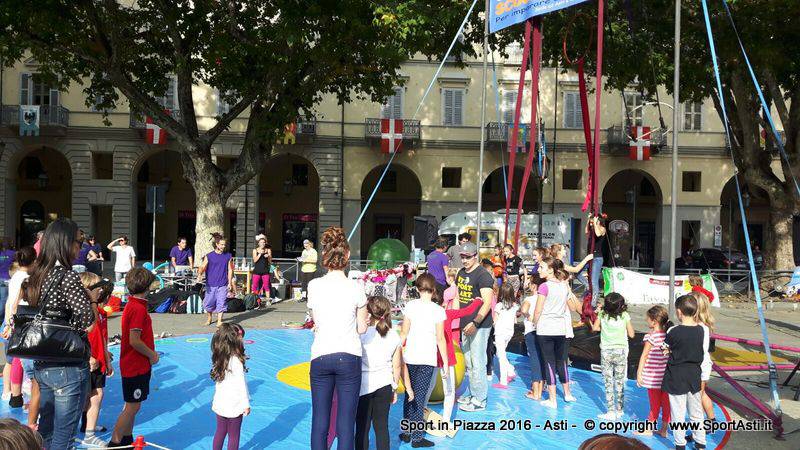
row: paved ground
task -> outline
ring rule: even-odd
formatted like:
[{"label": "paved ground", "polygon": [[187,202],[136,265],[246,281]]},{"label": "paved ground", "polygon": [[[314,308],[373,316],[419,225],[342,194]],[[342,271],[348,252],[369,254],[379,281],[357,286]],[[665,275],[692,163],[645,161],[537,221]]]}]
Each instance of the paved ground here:
[{"label": "paved ground", "polygon": [[[726,448],[735,449],[749,449],[767,445],[772,450],[800,450],[800,402],[792,400],[794,390],[790,387],[781,387],[780,392],[786,438],[782,441],[775,440],[770,432],[734,432]],[[752,339],[762,340],[756,310],[753,304],[743,303],[724,303],[723,307],[714,311],[718,333]],[[238,322],[246,328],[268,329],[281,327],[282,322],[304,320],[306,309],[305,304],[287,300],[262,311],[252,311],[227,315],[227,320]],[[771,342],[777,344],[800,346],[800,308],[797,304],[775,303],[767,306],[765,316]],[[153,314],[155,333],[168,332],[178,335],[213,332],[213,326],[204,326],[205,315],[181,315]],[[766,373],[740,373],[735,376],[749,392],[766,401],[771,399]],[[712,377],[710,386],[728,396],[740,400],[744,400],[728,383],[718,377]],[[644,311],[648,308],[641,306],[633,306],[629,309],[636,330],[645,331]],[[111,319],[108,332],[112,335],[119,332],[119,319]],[[775,354],[797,362],[798,355],[776,352]],[[788,376],[788,372],[780,372],[780,382]],[[733,418],[741,417],[737,412],[729,408]],[[799,374],[792,383],[795,387],[800,380]],[[738,344],[725,343],[730,347]]]}]

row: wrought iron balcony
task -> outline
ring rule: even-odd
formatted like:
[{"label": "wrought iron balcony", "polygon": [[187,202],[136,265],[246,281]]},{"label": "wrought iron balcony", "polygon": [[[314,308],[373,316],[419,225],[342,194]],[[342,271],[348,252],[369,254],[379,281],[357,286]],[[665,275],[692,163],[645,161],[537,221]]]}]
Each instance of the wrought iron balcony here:
[{"label": "wrought iron balcony", "polygon": [[[505,144],[510,142],[509,134],[513,129],[513,123],[508,123],[490,122],[486,124],[487,130],[487,141],[491,143],[498,143]],[[520,134],[525,137],[525,144],[531,143],[530,142],[529,124],[521,124],[519,125]],[[520,143],[518,137],[518,143]]]},{"label": "wrought iron balcony", "polygon": [[[130,116],[130,128],[142,129],[146,129],[145,114],[131,109]],[[181,121],[181,114],[180,110],[171,110],[170,115],[177,121]]]},{"label": "wrought iron balcony", "polygon": [[[403,130],[402,134],[404,140],[408,140],[415,141],[420,139],[421,133],[420,120],[415,120],[403,119]],[[367,118],[365,121],[365,138],[370,139],[381,139],[381,118]]]},{"label": "wrought iron balcony", "polygon": [[[69,110],[62,106],[40,105],[40,115],[39,119],[40,133],[51,129],[63,132],[65,128],[69,126]],[[18,128],[20,123],[20,105],[4,105],[2,109],[2,125]]]},{"label": "wrought iron balcony", "polygon": [[297,122],[297,134],[307,136],[316,136],[316,119],[312,117],[313,118],[298,117]]},{"label": "wrought iron balcony", "polygon": [[[615,125],[607,128],[607,140],[608,148],[611,153],[623,152],[627,153],[630,145],[631,137],[630,127],[619,125]],[[654,153],[657,153],[666,147],[667,143],[667,133],[663,130],[660,129],[656,130],[652,130],[649,137],[650,145]]]}]

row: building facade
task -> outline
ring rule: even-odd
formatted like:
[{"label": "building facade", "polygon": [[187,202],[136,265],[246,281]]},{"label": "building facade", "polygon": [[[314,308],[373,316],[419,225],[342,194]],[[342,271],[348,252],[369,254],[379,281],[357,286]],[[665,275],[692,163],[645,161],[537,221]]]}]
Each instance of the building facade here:
[{"label": "building facade", "polygon": [[[378,237],[396,237],[409,244],[415,216],[426,215],[440,219],[455,212],[476,210],[478,189],[483,189],[484,211],[504,208],[504,173],[508,174],[507,127],[512,120],[520,64],[514,55],[496,67],[497,84],[488,84],[486,142],[483,174],[479,174],[481,65],[475,61],[462,68],[446,64],[423,103],[421,98],[436,71],[437,63],[413,58],[402,67],[402,82],[384,105],[361,100],[342,105],[327,97],[313,111],[314,119],[299,119],[294,138],[281,141],[259,175],[237,191],[227,203],[225,232],[237,254],[243,257],[262,228],[278,256],[296,256],[304,238],[315,238],[328,226],[339,225],[352,230],[390,157],[380,151],[380,118],[404,119],[403,145],[351,241],[354,256],[366,256],[366,250]],[[0,138],[6,144],[0,160],[0,234],[22,246],[31,242],[35,233],[56,217],[68,216],[103,243],[127,234],[143,259],[151,258],[153,217],[146,209],[147,189],[157,184],[166,188],[166,212],[155,216],[155,258],[163,258],[178,236],[207,239],[194,236],[194,192],[183,178],[178,146],[172,141],[152,146],[144,141],[144,121],[123,102],[107,115],[111,125],[103,124],[102,113],[86,105],[80,84],[61,92],[37,80],[37,62],[29,58],[2,72]],[[658,106],[644,103],[635,86],[628,91],[603,92],[599,194],[604,211],[613,219],[625,220],[635,237],[612,252],[620,264],[629,264],[632,255],[640,266],[664,267],[669,254],[668,242],[671,171],[671,134],[653,133],[651,160],[631,161],[625,123],[659,128]],[[742,247],[739,220],[732,187],[734,169],[726,150],[721,124],[711,101],[680,105],[678,218],[681,249],[717,246]],[[541,75],[539,108],[547,144],[548,179],[541,187],[533,178],[526,192],[523,210],[573,214],[576,230],[586,225],[581,208],[586,193],[587,169],[576,75],[550,68]],[[214,117],[228,107],[212,87],[194,86],[194,102],[201,130],[214,125]],[[216,143],[212,153],[224,169],[240,151],[246,125],[246,111]],[[753,240],[761,246],[770,208],[766,195],[752,188],[747,212]],[[19,136],[20,105],[40,105],[39,136]],[[159,101],[177,117],[176,86],[173,82]],[[514,206],[528,153],[518,153],[513,202]],[[672,123],[671,98],[661,91],[661,111],[666,123]],[[529,82],[523,104],[522,122],[530,122]],[[583,232],[576,232],[579,247],[584,245]]]}]

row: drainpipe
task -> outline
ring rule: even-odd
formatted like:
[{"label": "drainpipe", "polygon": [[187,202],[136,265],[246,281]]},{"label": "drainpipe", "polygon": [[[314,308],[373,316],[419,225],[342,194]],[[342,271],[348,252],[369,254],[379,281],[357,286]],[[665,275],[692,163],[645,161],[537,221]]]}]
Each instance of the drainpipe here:
[{"label": "drainpipe", "polygon": [[340,135],[341,136],[340,145],[341,149],[340,162],[340,190],[339,194],[340,204],[340,227],[344,226],[343,220],[344,198],[343,200],[344,188],[344,158],[345,150],[344,152],[345,144],[345,103],[342,99],[341,106]]}]

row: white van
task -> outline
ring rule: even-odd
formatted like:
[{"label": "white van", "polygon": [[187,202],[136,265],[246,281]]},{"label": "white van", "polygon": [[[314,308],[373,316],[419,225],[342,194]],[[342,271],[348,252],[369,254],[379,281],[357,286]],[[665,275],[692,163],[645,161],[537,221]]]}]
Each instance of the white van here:
[{"label": "white van", "polygon": [[[481,237],[479,247],[480,258],[491,258],[495,245],[503,243],[503,236],[505,232],[505,209],[494,212],[481,212]],[[543,229],[542,246],[547,247],[555,243],[567,244],[572,248],[573,222],[571,214],[543,214],[542,219]],[[475,242],[477,218],[477,212],[472,211],[453,214],[445,218],[439,226],[439,235],[448,239],[451,245],[455,244],[458,235],[465,232],[472,235],[472,241]],[[523,213],[521,217],[520,236],[518,245],[517,254],[525,260],[532,260],[532,250],[538,246],[538,222],[539,218],[537,213]],[[513,242],[513,234],[515,229],[517,217],[516,210],[511,210],[509,216],[509,242]]]}]

